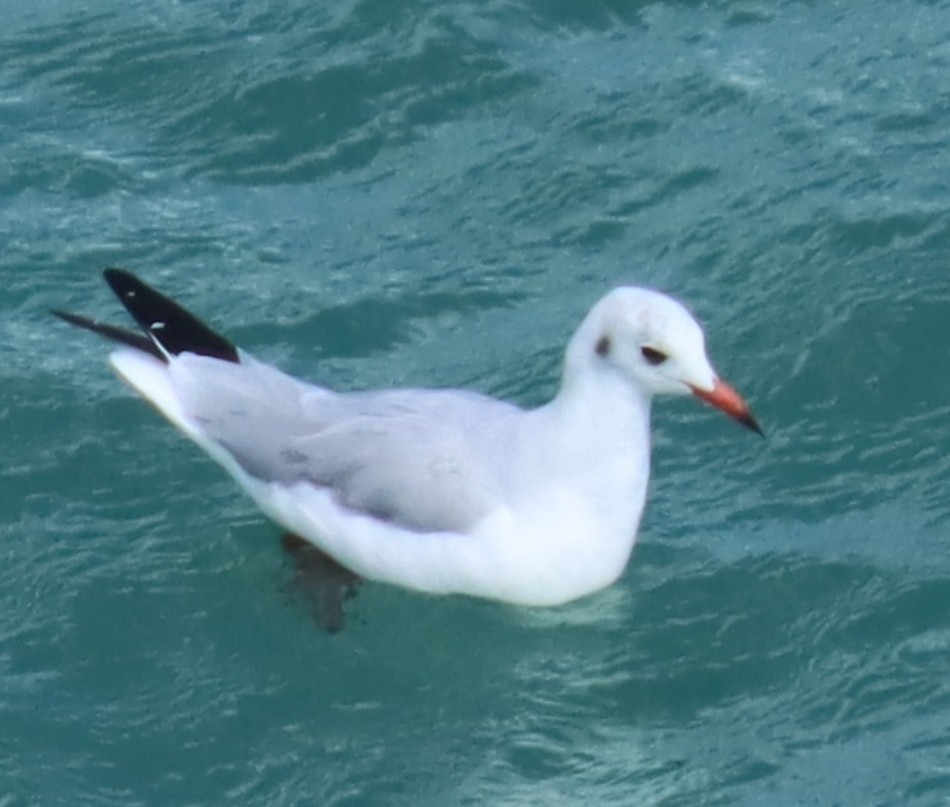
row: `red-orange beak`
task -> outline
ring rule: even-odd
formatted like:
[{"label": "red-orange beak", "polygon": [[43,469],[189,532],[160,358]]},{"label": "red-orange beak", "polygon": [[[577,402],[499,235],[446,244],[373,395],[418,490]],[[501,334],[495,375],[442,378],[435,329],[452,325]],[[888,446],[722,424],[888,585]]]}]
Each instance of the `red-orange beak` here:
[{"label": "red-orange beak", "polygon": [[720,379],[716,378],[712,391],[701,390],[695,387],[690,387],[695,396],[721,410],[748,428],[764,437],[764,433],[749,409],[748,405],[740,395],[731,387]]}]

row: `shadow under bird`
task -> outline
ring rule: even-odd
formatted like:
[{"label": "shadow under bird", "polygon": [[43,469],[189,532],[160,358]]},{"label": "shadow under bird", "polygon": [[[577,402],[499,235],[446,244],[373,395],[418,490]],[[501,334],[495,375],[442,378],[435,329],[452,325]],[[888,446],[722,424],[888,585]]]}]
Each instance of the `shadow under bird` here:
[{"label": "shadow under bird", "polygon": [[469,391],[409,389],[339,392],[299,380],[253,358],[126,270],[107,269],[104,278],[142,330],[136,332],[57,310],[56,316],[119,343],[109,358],[118,374],[225,469],[270,518],[360,577],[436,594],[456,593],[532,606],[551,606],[577,599],[612,584],[623,572],[634,545],[646,497],[650,465],[650,407],[655,395],[694,395],[762,434],[743,398],[717,376],[707,356],[702,328],[682,304],[659,292],[635,287],[616,287],[592,307],[567,345],[560,390],[550,402],[531,410]]}]

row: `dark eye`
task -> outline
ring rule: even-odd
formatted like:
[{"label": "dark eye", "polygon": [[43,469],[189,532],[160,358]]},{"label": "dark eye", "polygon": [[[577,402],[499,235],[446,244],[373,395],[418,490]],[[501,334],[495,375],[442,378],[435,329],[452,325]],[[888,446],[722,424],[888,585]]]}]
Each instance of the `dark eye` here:
[{"label": "dark eye", "polygon": [[665,362],[669,358],[666,354],[654,348],[647,346],[643,346],[641,349],[641,353],[644,358],[650,365],[657,366]]}]

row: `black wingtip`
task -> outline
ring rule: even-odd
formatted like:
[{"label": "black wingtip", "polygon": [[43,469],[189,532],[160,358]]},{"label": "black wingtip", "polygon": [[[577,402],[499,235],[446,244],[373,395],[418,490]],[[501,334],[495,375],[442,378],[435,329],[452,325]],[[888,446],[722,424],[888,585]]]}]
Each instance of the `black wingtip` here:
[{"label": "black wingtip", "polygon": [[137,349],[165,361],[166,357],[152,340],[143,334],[131,331],[69,312],[53,308],[49,313],[72,325],[96,333],[108,339]]},{"label": "black wingtip", "polygon": [[236,346],[212,330],[184,308],[146,284],[129,271],[118,268],[107,268],[103,273],[106,282],[139,325],[163,350],[172,355],[189,352],[235,363],[241,362]]}]

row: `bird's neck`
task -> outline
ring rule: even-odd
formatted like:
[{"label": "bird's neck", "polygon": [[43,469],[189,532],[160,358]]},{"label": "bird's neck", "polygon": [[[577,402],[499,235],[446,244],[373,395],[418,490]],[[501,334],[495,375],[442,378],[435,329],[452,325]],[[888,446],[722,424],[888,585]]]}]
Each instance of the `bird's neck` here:
[{"label": "bird's neck", "polygon": [[606,372],[585,374],[565,374],[559,393],[545,408],[549,417],[558,422],[565,432],[582,438],[589,445],[607,442],[613,444],[617,441],[638,446],[641,453],[649,453],[651,396],[645,394],[617,374]]},{"label": "bird's neck", "polygon": [[616,373],[577,373],[566,372],[559,392],[553,400],[531,413],[534,450],[543,456],[549,472],[579,485],[619,486],[627,489],[631,486],[645,489],[649,471],[650,439],[650,396],[639,391]]}]

